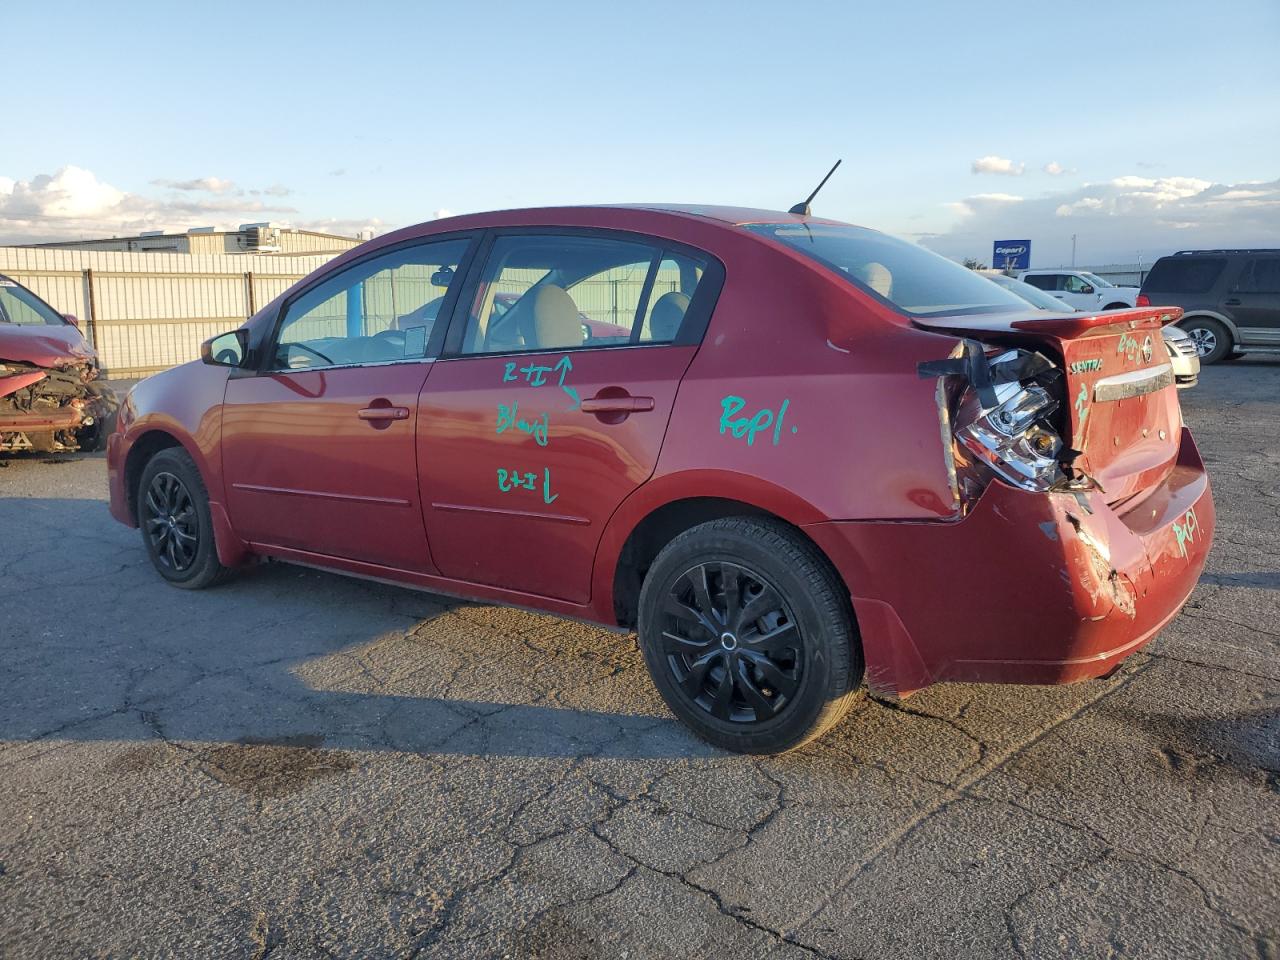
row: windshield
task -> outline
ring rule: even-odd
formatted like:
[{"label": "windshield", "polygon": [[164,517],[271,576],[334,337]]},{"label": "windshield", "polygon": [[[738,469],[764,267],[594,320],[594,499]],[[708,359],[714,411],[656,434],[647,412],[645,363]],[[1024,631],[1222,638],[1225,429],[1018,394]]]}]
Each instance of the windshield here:
[{"label": "windshield", "polygon": [[1026,302],[966,268],[914,244],[868,229],[849,225],[776,223],[746,225],[748,230],[788,246],[840,275],[852,284],[912,316],[930,316],[1025,311]]},{"label": "windshield", "polygon": [[1073,308],[1067,304],[1031,285],[1002,274],[986,275],[991,281],[1014,294],[1039,309],[1060,312],[1073,312]]},{"label": "windshield", "polygon": [[1098,288],[1115,286],[1106,280],[1094,274],[1087,272],[1083,272],[1079,275],[1091,284]]},{"label": "windshield", "polygon": [[0,322],[21,325],[64,325],[66,321],[47,304],[12,280],[0,276]]}]

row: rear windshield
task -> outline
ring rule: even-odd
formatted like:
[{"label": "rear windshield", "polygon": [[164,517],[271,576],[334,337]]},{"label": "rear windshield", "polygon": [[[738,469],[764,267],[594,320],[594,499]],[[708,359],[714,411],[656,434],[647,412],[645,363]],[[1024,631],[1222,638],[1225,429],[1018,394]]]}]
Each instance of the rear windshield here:
[{"label": "rear windshield", "polygon": [[1201,257],[1189,258],[1171,257],[1158,260],[1143,284],[1143,291],[1158,291],[1167,293],[1198,294],[1207,293],[1215,284],[1227,263],[1226,258],[1209,258]]},{"label": "rear windshield", "polygon": [[847,225],[775,223],[747,225],[749,231],[782,243],[826,267],[863,290],[914,317],[984,313],[1023,312],[1028,308],[1026,302],[980,275],[919,246],[868,229]]}]

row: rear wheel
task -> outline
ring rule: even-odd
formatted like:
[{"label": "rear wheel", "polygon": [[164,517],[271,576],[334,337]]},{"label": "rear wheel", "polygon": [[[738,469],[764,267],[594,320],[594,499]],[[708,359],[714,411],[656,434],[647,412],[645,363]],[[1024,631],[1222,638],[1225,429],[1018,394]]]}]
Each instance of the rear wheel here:
[{"label": "rear wheel", "polygon": [[640,596],[639,637],[641,649],[657,688],[672,711],[703,738],[720,747],[746,753],[778,753],[793,749],[823,734],[849,711],[862,676],[862,658],[855,634],[847,591],[816,548],[781,522],[752,518],[727,518],[704,523],[680,535],[660,552],[647,574]]},{"label": "rear wheel", "polygon": [[1203,317],[1194,317],[1178,324],[1195,343],[1201,364],[1210,364],[1218,362],[1232,352],[1233,346],[1231,335],[1223,324],[1211,318]]},{"label": "rear wheel", "polygon": [[1104,309],[1107,310],[1130,309],[1130,305],[1123,302],[1115,302],[1107,305]]},{"label": "rear wheel", "polygon": [[221,564],[217,556],[207,492],[199,471],[190,455],[182,448],[167,448],[156,454],[143,468],[137,495],[137,511],[139,524],[148,554],[158,573],[172,585],[186,589],[198,589],[211,586],[227,578],[233,572]]}]

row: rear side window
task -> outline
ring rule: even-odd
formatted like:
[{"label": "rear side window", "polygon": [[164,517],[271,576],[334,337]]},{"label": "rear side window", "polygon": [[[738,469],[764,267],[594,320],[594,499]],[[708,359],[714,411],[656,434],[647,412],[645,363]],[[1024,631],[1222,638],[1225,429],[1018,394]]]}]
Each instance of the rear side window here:
[{"label": "rear side window", "polygon": [[1252,260],[1246,267],[1236,285],[1236,291],[1250,293],[1280,293],[1280,258],[1266,258]]},{"label": "rear side window", "polygon": [[464,354],[507,353],[672,343],[677,338],[707,268],[705,261],[638,240],[585,235],[520,233],[498,237],[493,244],[470,308],[459,351]]},{"label": "rear side window", "polygon": [[1028,305],[1020,298],[988,281],[985,277],[914,244],[872,230],[848,225],[775,223],[749,225],[747,229],[797,251],[834,272],[856,286],[909,315],[930,316],[1025,311]]},{"label": "rear side window", "polygon": [[1028,275],[1024,278],[1025,282],[1041,290],[1050,291],[1058,289],[1058,281],[1060,278],[1056,275]]},{"label": "rear side window", "polygon": [[1206,294],[1216,283],[1227,263],[1226,258],[1187,258],[1169,257],[1157,261],[1143,285],[1144,290],[1180,294]]}]

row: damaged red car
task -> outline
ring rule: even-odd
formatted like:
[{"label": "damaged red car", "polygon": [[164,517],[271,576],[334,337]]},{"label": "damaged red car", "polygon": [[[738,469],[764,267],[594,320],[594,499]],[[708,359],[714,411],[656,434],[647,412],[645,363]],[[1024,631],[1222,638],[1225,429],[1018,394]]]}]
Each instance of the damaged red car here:
[{"label": "damaged red car", "polygon": [[[735,751],[774,752],[795,748],[837,723],[861,687],[902,697],[938,681],[1066,683],[1107,675],[1175,616],[1198,580],[1216,520],[1205,467],[1185,425],[1159,330],[1179,313],[1160,307],[1049,317],[980,276],[918,247],[860,227],[795,213],[709,207],[586,207],[475,214],[404,229],[342,255],[261,310],[242,328],[207,342],[202,359],[143,381],[128,396],[108,449],[113,516],[138,527],[158,574],[177,587],[206,587],[258,558],[274,558],[478,600],[508,603],[634,631],[655,684],[671,710],[707,740]],[[583,317],[623,332],[598,338]]]},{"label": "damaged red car", "polygon": [[113,426],[114,394],[105,384],[97,382],[98,366],[96,353],[83,337],[73,317],[61,315],[54,308],[19,283],[0,275],[0,455],[24,451],[52,452],[102,449]]}]

